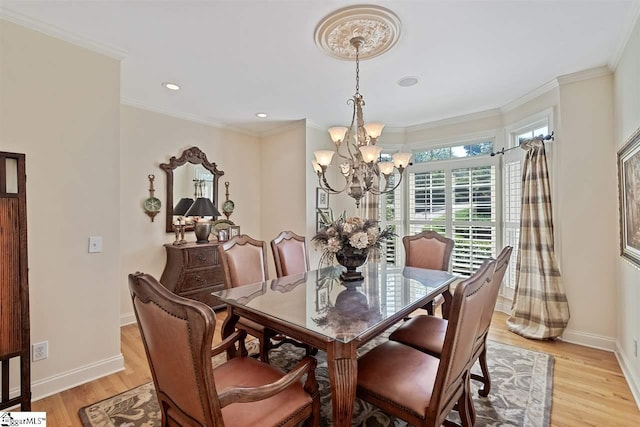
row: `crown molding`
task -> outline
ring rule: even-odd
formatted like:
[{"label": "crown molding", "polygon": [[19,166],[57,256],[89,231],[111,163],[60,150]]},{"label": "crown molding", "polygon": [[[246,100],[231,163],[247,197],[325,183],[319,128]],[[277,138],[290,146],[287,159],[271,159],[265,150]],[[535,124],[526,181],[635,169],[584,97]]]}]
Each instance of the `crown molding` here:
[{"label": "crown molding", "polygon": [[448,118],[411,126],[409,126],[403,129],[403,133],[410,133],[442,126],[457,124],[480,119],[501,115],[500,109],[494,108],[495,109],[486,110],[474,113]]},{"label": "crown molding", "polygon": [[34,30],[47,35],[87,49],[92,51],[112,58],[121,61],[129,54],[126,50],[107,44],[95,41],[75,33],[70,32],[61,28],[30,17],[0,6],[0,18],[21,26]]},{"label": "crown molding", "polygon": [[557,79],[554,79],[546,83],[533,90],[518,98],[506,104],[500,108],[501,113],[505,113],[511,111],[520,106],[536,98],[553,89],[557,88],[559,84]]},{"label": "crown molding", "polygon": [[128,97],[121,97],[120,103],[129,106],[180,119],[202,124],[224,130],[228,130],[248,136],[255,137],[260,137],[259,133],[249,131],[245,129],[237,128],[217,122],[209,118],[166,109],[148,104],[142,102]]},{"label": "crown molding", "polygon": [[634,0],[631,7],[631,11],[628,16],[628,17],[623,26],[623,37],[621,38],[617,47],[607,64],[610,70],[615,71],[630,39],[634,29],[637,24],[640,17],[640,0]]},{"label": "crown molding", "polygon": [[306,125],[308,128],[312,128],[318,130],[324,131],[328,128],[322,126],[319,124],[308,119],[306,119]]},{"label": "crown molding", "polygon": [[612,73],[608,66],[602,66],[593,68],[576,72],[560,76],[557,77],[558,84],[563,85],[580,82],[585,80],[589,80],[595,78],[611,75]]},{"label": "crown molding", "polygon": [[387,126],[386,125],[382,131],[386,134],[406,134],[406,132],[407,128],[401,127]]},{"label": "crown molding", "polygon": [[300,119],[296,120],[290,120],[282,121],[283,125],[259,133],[259,137],[263,138],[264,137],[269,137],[280,134],[289,130],[296,128],[300,126],[301,122],[304,122],[304,119]]}]

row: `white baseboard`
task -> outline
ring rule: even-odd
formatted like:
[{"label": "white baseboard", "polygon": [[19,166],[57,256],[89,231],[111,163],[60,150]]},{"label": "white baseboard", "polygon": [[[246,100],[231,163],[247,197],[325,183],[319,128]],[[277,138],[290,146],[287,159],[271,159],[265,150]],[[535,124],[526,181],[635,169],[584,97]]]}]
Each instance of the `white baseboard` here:
[{"label": "white baseboard", "polygon": [[619,343],[617,341],[615,354],[621,368],[623,374],[629,386],[636,403],[640,410],[640,380],[635,374],[633,369],[631,369],[632,364],[630,362]]},{"label": "white baseboard", "polygon": [[[612,352],[615,352],[617,347],[615,339],[610,337],[568,329],[565,330],[560,338],[562,341]],[[500,311],[508,315],[510,314],[511,306],[511,301],[504,298],[499,298],[496,304],[495,310]]]},{"label": "white baseboard", "polygon": [[138,322],[137,321],[135,315],[132,311],[131,313],[125,314],[121,314],[120,319],[120,327],[124,326]]},{"label": "white baseboard", "polygon": [[[32,401],[36,401],[77,386],[120,371],[124,370],[124,359],[121,353],[119,355],[77,368],[46,378],[35,381],[31,383]],[[20,391],[19,387],[10,390],[10,396],[14,397],[19,395]]]},{"label": "white baseboard", "polygon": [[616,342],[614,338],[600,335],[577,331],[569,329],[565,329],[560,339],[565,342],[576,344],[612,352],[616,352]]},{"label": "white baseboard", "polygon": [[495,310],[504,313],[508,315],[510,314],[511,302],[512,301],[503,298],[499,298],[496,303],[496,305]]}]

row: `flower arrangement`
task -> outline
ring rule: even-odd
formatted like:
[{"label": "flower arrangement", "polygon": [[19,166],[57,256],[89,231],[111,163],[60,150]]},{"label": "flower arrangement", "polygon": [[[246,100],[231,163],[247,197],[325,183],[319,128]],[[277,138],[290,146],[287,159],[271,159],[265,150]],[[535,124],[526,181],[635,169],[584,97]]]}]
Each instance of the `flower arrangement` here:
[{"label": "flower arrangement", "polygon": [[330,212],[327,214],[320,212],[322,223],[322,228],[312,239],[315,243],[323,249],[322,261],[332,261],[338,253],[344,253],[366,255],[373,250],[380,250],[385,240],[395,235],[390,227],[380,230],[377,220],[365,219],[355,216],[346,217],[344,213],[336,220],[332,219]]}]

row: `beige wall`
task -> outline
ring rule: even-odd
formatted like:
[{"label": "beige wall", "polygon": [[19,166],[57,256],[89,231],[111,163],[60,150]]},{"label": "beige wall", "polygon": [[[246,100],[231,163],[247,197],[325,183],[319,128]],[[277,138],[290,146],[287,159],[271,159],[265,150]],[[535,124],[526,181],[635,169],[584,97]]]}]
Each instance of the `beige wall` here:
[{"label": "beige wall", "polygon": [[[631,385],[637,402],[640,402],[640,359],[634,353],[634,339],[640,339],[640,272],[639,268],[632,265],[621,257],[617,255],[616,260],[618,291],[615,307],[617,315],[618,327],[617,342],[619,357],[627,378],[632,378]],[[614,108],[615,112],[615,143],[616,151],[620,149],[631,135],[640,127],[640,23],[636,22],[636,26],[631,36],[616,70],[614,82],[615,100]],[[615,253],[620,253],[617,247]]]},{"label": "beige wall", "polygon": [[[122,219],[120,231],[121,243],[122,274],[119,279],[120,289],[120,308],[123,324],[135,321],[128,290],[127,275],[137,271],[149,273],[159,279],[165,266],[166,256],[163,244],[173,242],[174,234],[165,232],[166,174],[159,168],[159,164],[168,162],[171,156],[179,157],[184,149],[196,146],[206,153],[209,161],[217,164],[218,169],[225,172],[219,181],[219,199],[224,201],[224,182],[229,181],[230,199],[235,202],[235,209],[230,219],[240,226],[243,233],[261,238],[260,203],[261,199],[259,182],[261,169],[260,148],[258,138],[129,106],[122,104],[120,113],[121,127],[120,215]],[[163,209],[153,222],[143,213],[142,204],[148,193],[148,174],[155,174],[156,195],[163,204]],[[186,240],[196,240],[192,232],[187,232]]]},{"label": "beige wall", "polygon": [[[119,113],[120,65],[118,61],[0,19],[0,150],[25,153],[27,165],[27,209],[31,334],[31,342],[49,341],[49,358],[32,364],[33,395],[35,399],[121,368],[119,321],[120,309],[120,202]],[[103,253],[88,254],[88,236],[103,236]]]},{"label": "beige wall", "polygon": [[[614,348],[616,332],[615,299],[615,259],[611,255],[617,252],[615,151],[613,141],[613,78],[609,75],[565,84],[561,82],[559,89],[559,114],[561,119],[555,151],[557,166],[557,190],[556,199],[558,215],[555,221],[562,244],[560,267],[571,312],[571,319],[564,336],[574,333],[587,334],[611,341],[610,349]],[[593,314],[596,306],[598,315]]]},{"label": "beige wall", "polygon": [[[306,204],[306,236],[314,236],[316,232],[316,189],[318,186],[318,179],[311,166],[311,162],[314,158],[314,151],[319,150],[329,149],[331,142],[330,138],[326,130],[307,124],[306,129],[306,160],[304,164],[306,177],[306,193],[307,197]],[[317,268],[321,254],[309,237],[308,242],[308,246],[310,257],[310,264],[312,268]],[[329,197],[330,207],[335,210],[336,203],[336,199],[333,195]]]},{"label": "beige wall", "polygon": [[[306,155],[306,120],[300,121],[275,134],[262,138],[260,142],[260,164],[261,168],[259,180],[260,200],[259,207],[261,214],[261,233],[260,238],[268,243],[282,231],[288,230],[306,236],[306,183],[303,177],[307,168]],[[270,278],[276,278],[272,254],[269,246],[269,257],[268,261]]]}]

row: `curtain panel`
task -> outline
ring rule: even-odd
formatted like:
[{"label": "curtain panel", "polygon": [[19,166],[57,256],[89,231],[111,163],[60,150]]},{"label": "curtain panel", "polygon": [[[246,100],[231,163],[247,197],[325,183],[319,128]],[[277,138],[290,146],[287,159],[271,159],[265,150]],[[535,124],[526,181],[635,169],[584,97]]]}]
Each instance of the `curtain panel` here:
[{"label": "curtain panel", "polygon": [[566,327],[570,317],[569,307],[563,287],[560,273],[554,254],[554,244],[551,197],[547,162],[543,139],[536,138],[520,145],[527,153],[523,166],[522,179],[522,196],[519,249],[517,260],[516,284],[510,316],[507,320],[509,330],[525,337],[537,339],[549,339],[559,337]]}]

